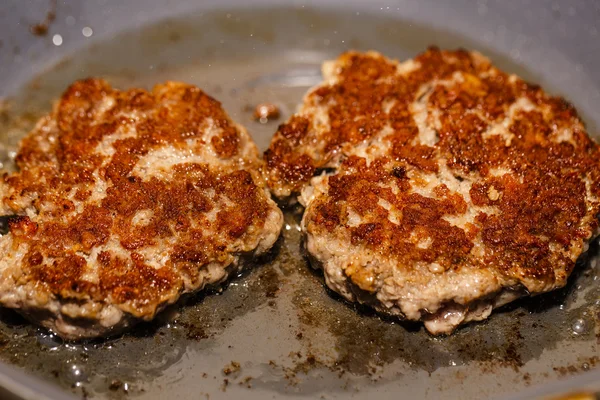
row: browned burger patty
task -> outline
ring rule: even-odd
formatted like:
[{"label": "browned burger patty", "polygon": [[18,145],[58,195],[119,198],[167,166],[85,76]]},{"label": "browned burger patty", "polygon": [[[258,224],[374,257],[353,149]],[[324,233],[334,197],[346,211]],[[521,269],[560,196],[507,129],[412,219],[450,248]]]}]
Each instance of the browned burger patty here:
[{"label": "browned burger patty", "polygon": [[279,198],[299,197],[306,208],[302,223],[306,247],[315,265],[322,268],[329,287],[351,301],[365,303],[382,312],[413,320],[422,320],[430,333],[450,333],[463,322],[486,319],[493,309],[524,295],[542,293],[564,286],[578,256],[587,249],[587,242],[598,233],[597,215],[600,210],[600,150],[588,136],[574,108],[561,98],[548,96],[542,89],[497,69],[478,53],[463,51],[441,51],[434,48],[402,64],[373,52],[344,54],[335,61],[323,64],[324,82],[308,92],[300,111],[279,129],[265,155],[269,185]]},{"label": "browned burger patty", "polygon": [[34,130],[22,141],[16,160],[18,172],[4,175],[0,185],[1,213],[19,215],[11,220],[9,233],[0,238],[0,304],[17,310],[32,320],[53,330],[65,339],[76,339],[113,334],[139,320],[150,320],[167,305],[173,303],[184,293],[199,291],[208,285],[218,283],[241,269],[246,259],[266,252],[276,242],[282,223],[282,214],[272,200],[258,171],[261,164],[256,147],[245,129],[231,121],[218,102],[193,86],[172,82],[156,86],[151,92],[139,89],[120,91],[97,79],[88,79],[74,84],[65,92],[51,114],[40,120]]}]

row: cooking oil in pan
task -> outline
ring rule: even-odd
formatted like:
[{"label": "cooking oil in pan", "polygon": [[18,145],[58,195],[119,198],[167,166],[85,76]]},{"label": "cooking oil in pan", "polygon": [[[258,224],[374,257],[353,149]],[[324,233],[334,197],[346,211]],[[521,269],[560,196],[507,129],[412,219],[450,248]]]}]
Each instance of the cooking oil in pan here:
[{"label": "cooking oil in pan", "polygon": [[[593,368],[600,362],[598,314],[600,310],[598,272],[596,266],[597,243],[581,261],[567,287],[550,294],[518,301],[493,314],[489,321],[468,325],[449,337],[431,337],[417,324],[382,319],[369,310],[347,304],[326,289],[321,274],[311,270],[300,251],[299,210],[288,210],[282,236],[270,259],[238,277],[221,290],[192,297],[120,337],[74,344],[62,342],[59,338],[27,323],[14,312],[0,308],[0,358],[54,381],[79,394],[94,398],[121,398],[125,396],[194,398],[210,393],[211,397],[280,395],[300,393],[311,396],[344,397],[355,393],[384,395],[400,391],[415,398],[439,398],[441,391],[451,398],[478,398],[517,390],[531,384],[553,380],[559,375]],[[305,90],[320,80],[319,64],[348,48],[376,49],[394,58],[408,58],[430,45],[481,49],[501,67],[535,81],[534,77],[506,58],[461,37],[394,20],[369,15],[313,13],[306,10],[281,10],[197,15],[170,21],[93,44],[30,82],[0,113],[1,142],[0,161],[9,168],[18,140],[70,82],[81,77],[95,75],[106,77],[115,87],[148,86],[169,79],[197,84],[222,102],[233,118],[247,127],[261,148],[265,149],[277,125],[295,110]],[[253,106],[265,102],[278,105],[282,114],[278,122],[257,123],[252,117]]]}]

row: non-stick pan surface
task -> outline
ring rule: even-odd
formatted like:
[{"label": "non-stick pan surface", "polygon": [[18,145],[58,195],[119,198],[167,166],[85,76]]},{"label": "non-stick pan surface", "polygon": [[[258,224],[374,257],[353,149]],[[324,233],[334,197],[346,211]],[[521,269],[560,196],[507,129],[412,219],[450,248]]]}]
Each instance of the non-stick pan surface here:
[{"label": "non-stick pan surface", "polygon": [[[419,325],[381,319],[369,311],[346,304],[325,289],[321,275],[312,271],[300,252],[299,210],[288,210],[282,239],[270,259],[234,280],[220,292],[196,296],[162,314],[155,323],[140,325],[122,337],[77,344],[64,343],[27,323],[12,311],[0,309],[0,360],[18,367],[22,372],[58,384],[67,392],[90,398],[227,398],[235,396],[260,399],[288,396],[335,398],[380,396],[386,398],[479,398],[539,393],[536,384],[554,391],[594,381],[600,361],[600,267],[595,267],[599,245],[593,244],[564,290],[518,302],[494,313],[488,321],[469,325],[449,337],[431,337]],[[462,47],[482,51],[504,70],[516,73],[575,103],[593,136],[598,137],[600,92],[600,3],[589,1],[550,2],[542,1],[336,1],[280,2],[131,0],[127,1],[13,1],[0,4],[0,161],[9,169],[17,141],[73,80],[88,76],[105,76],[115,87],[148,86],[170,78],[196,84],[222,101],[233,118],[246,126],[263,150],[279,122],[259,123],[252,120],[252,108],[259,102],[273,102],[282,109],[281,122],[294,111],[306,89],[320,80],[319,64],[346,49],[374,49],[398,59],[409,58],[432,44],[447,48]],[[30,392],[38,389],[34,383],[11,372],[1,376],[0,383],[16,393],[29,385]]]}]

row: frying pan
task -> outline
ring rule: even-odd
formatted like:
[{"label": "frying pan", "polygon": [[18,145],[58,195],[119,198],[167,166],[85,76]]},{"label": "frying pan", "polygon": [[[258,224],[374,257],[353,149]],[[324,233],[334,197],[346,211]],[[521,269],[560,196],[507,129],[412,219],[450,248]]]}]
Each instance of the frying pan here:
[{"label": "frying pan", "polygon": [[[415,325],[381,319],[367,310],[346,304],[325,289],[321,276],[311,271],[300,252],[298,224],[301,210],[287,210],[283,236],[270,258],[215,292],[195,296],[160,315],[156,322],[140,325],[121,337],[82,343],[63,343],[51,334],[28,324],[10,310],[0,309],[0,397],[64,399],[74,397],[119,399],[129,397],[145,399],[177,398],[282,397],[365,398],[371,396],[386,398],[534,398],[577,390],[599,390],[600,340],[600,274],[597,265],[598,244],[593,242],[564,290],[515,303],[495,312],[489,320],[464,327],[450,337],[434,338]],[[252,106],[266,101],[279,105],[284,120],[294,111],[306,89],[320,80],[319,64],[347,49],[375,49],[391,57],[405,60],[433,44],[447,48],[462,47],[481,51],[503,69],[518,74],[573,102],[593,135],[598,139],[600,91],[600,2],[424,0],[378,1],[242,1],[92,0],[30,1],[6,0],[0,6],[0,161],[10,170],[16,144],[72,80],[88,76],[103,76],[116,87],[147,86],[170,78],[198,85],[219,99],[235,120],[246,125],[260,147],[264,150],[278,122],[260,123],[252,120]]]}]

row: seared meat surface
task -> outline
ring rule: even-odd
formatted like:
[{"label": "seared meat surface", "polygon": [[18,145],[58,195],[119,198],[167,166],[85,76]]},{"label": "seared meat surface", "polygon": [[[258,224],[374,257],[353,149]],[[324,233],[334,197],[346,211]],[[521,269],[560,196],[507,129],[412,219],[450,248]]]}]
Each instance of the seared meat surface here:
[{"label": "seared meat surface", "polygon": [[282,214],[273,201],[258,170],[262,162],[257,149],[245,129],[231,121],[218,102],[195,87],[173,82],[158,85],[151,91],[136,89],[121,91],[112,88],[103,80],[90,79],[73,83],[52,110],[22,142],[16,158],[17,172],[3,175],[0,188],[3,215],[18,215],[10,221],[10,232],[0,238],[0,304],[15,309],[33,321],[51,329],[68,340],[113,334],[139,320],[150,320],[164,307],[175,302],[185,293],[198,291],[211,284],[217,284],[241,269],[247,259],[265,253],[277,240],[282,223]]},{"label": "seared meat surface", "polygon": [[586,250],[588,241],[598,233],[600,185],[600,153],[598,145],[590,139],[574,108],[561,98],[549,96],[540,88],[497,69],[481,54],[464,51],[443,51],[433,48],[402,64],[374,52],[363,53],[349,52],[323,65],[324,82],[309,91],[299,112],[278,129],[265,156],[267,167],[265,173],[273,193],[284,201],[298,199],[306,207],[302,222],[306,248],[314,266],[322,268],[329,287],[349,300],[367,304],[382,312],[413,320],[421,320],[432,334],[449,333],[462,323],[487,318],[493,309],[522,296],[543,293],[564,286],[578,256]]}]

